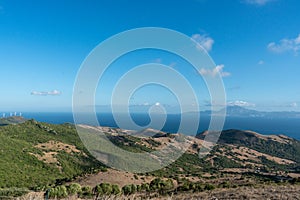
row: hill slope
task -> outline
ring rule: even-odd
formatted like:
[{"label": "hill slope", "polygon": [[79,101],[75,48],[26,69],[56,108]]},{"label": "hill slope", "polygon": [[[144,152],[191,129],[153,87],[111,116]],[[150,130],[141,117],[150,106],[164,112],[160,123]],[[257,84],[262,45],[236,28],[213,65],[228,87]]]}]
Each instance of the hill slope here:
[{"label": "hill slope", "polygon": [[0,156],[1,160],[0,169],[0,188],[15,187],[38,188],[42,188],[48,185],[53,185],[66,180],[70,180],[82,174],[87,173],[94,169],[101,169],[101,163],[97,162],[84,148],[75,130],[74,126],[69,124],[55,125],[37,122],[33,120],[29,120],[23,123],[15,125],[0,126]]},{"label": "hill slope", "polygon": [[[227,130],[222,132],[219,142],[205,158],[199,159],[198,152],[202,145],[206,133],[200,133],[197,137],[181,136],[191,144],[188,150],[176,161],[165,168],[152,172],[136,174],[119,171],[112,169],[107,170],[101,163],[93,158],[85,148],[77,134],[75,127],[71,124],[56,125],[38,122],[32,119],[20,124],[0,126],[0,155],[1,159],[0,170],[0,188],[18,187],[44,191],[46,187],[54,187],[62,183],[75,182],[93,187],[106,182],[124,187],[129,184],[156,184],[157,177],[171,181],[173,186],[167,191],[203,191],[211,188],[238,187],[261,184],[266,182],[291,181],[300,176],[300,142],[291,138],[282,135],[276,136],[265,136],[251,131]],[[150,129],[144,130],[137,136],[131,131],[105,127],[93,127],[84,125],[88,129],[98,129],[105,132],[110,141],[119,147],[135,153],[148,152],[161,149],[168,143],[176,144],[176,134],[166,133]],[[105,153],[112,157],[117,156],[108,149]],[[153,187],[153,191],[158,192],[157,188]],[[160,184],[167,184],[166,181]]]}]

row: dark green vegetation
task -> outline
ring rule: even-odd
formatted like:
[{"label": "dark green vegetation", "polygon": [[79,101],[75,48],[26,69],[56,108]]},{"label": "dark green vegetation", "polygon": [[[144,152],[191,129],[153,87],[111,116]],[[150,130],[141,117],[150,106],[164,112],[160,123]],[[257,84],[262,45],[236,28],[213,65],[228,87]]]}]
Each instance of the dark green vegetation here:
[{"label": "dark green vegetation", "polygon": [[300,164],[300,143],[298,140],[292,139],[282,135],[276,136],[286,142],[279,142],[275,140],[262,138],[251,132],[247,132],[238,130],[227,130],[223,131],[219,140],[219,144],[231,144],[244,146],[258,151],[264,153],[274,156],[292,160]]},{"label": "dark green vegetation", "polygon": [[0,156],[1,160],[0,169],[0,188],[9,188],[13,187],[33,189],[42,189],[47,187],[74,179],[76,177],[86,173],[90,173],[104,168],[101,163],[94,159],[85,149],[76,133],[74,126],[70,124],[54,125],[37,122],[33,120],[29,120],[21,124],[2,126],[0,128]]},{"label": "dark green vegetation", "polygon": [[[155,178],[150,183],[134,184],[130,184],[126,185],[121,188],[118,185],[109,183],[102,183],[98,184],[94,187],[88,186],[81,186],[80,184],[74,183],[67,185],[60,185],[47,190],[44,195],[52,199],[59,199],[64,198],[70,196],[77,198],[88,199],[108,199],[107,197],[111,196],[116,197],[120,197],[120,199],[124,199],[124,195],[126,196],[133,195],[142,199],[148,199],[154,197],[154,198],[161,197],[172,196],[176,195],[193,193],[202,192],[210,192],[211,190],[229,188],[236,188],[242,186],[234,184],[228,181],[223,181],[217,184],[215,183],[194,182],[184,178],[179,179],[175,180],[171,179],[167,179]],[[293,179],[283,183],[279,183],[273,184],[279,186],[282,185],[286,186],[293,185],[300,185],[300,179]],[[244,184],[243,187],[259,187],[271,182],[266,181],[262,183],[256,183],[256,186],[252,183]],[[176,186],[174,182],[178,184]]]}]

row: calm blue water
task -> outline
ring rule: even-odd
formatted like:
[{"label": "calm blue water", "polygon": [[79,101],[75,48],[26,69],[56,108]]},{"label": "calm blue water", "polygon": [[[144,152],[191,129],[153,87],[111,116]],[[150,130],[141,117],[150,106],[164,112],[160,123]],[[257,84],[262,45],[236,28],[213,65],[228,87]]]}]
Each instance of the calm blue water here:
[{"label": "calm blue water", "polygon": [[[224,129],[231,129],[252,130],[258,132],[262,134],[283,134],[300,140],[300,118],[272,118],[274,119],[257,117],[258,118],[227,117],[225,122]],[[32,118],[38,121],[57,124],[66,123],[64,122],[74,123],[73,117],[72,113],[23,113],[23,116],[28,119]],[[180,121],[180,115],[168,115],[167,120],[162,130],[168,132],[177,132]],[[97,114],[98,120],[100,125],[104,126],[117,127],[112,114]],[[150,119],[148,115],[144,114],[135,114],[131,117],[139,126],[144,126],[150,123]],[[208,129],[208,126],[210,121],[210,117],[206,116],[201,116],[198,132],[201,132]],[[193,119],[190,115],[190,119],[191,123]]]}]

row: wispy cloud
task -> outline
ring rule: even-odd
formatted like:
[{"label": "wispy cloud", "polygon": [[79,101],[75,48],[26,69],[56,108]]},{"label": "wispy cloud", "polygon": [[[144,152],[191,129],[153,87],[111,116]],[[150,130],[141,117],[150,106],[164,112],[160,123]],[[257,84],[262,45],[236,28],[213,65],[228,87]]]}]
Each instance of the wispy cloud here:
[{"label": "wispy cloud", "polygon": [[268,44],[267,48],[271,51],[275,53],[292,52],[294,52],[296,56],[299,53],[300,49],[300,34],[295,38],[287,38],[281,39],[278,43],[272,42]]},{"label": "wispy cloud", "polygon": [[205,102],[205,106],[234,106],[247,107],[253,107],[257,106],[253,103],[245,101],[240,100],[232,101],[227,102],[225,105],[224,104],[220,104],[216,102],[212,101],[214,102],[211,102],[207,100]]},{"label": "wispy cloud", "polygon": [[214,40],[210,37],[204,34],[204,35],[199,34],[195,34],[190,37],[198,43],[197,46],[198,49],[202,50],[203,47],[206,51],[211,51],[212,47],[214,43]]},{"label": "wispy cloud", "polygon": [[248,4],[261,6],[266,5],[266,4],[271,2],[275,0],[244,0],[244,2]]},{"label": "wispy cloud", "polygon": [[210,76],[214,77],[219,74],[222,77],[226,77],[232,75],[228,72],[226,72],[222,69],[224,69],[224,65],[222,63],[221,65],[217,65],[215,68],[211,69],[201,68],[199,72],[202,76]]},{"label": "wispy cloud", "polygon": [[231,101],[226,104],[229,106],[234,106],[249,107],[255,107],[255,104],[250,102],[238,100],[234,101]]},{"label": "wispy cloud", "polygon": [[61,92],[57,90],[52,90],[54,91],[33,91],[32,90],[31,95],[44,96],[56,96],[61,95]]}]

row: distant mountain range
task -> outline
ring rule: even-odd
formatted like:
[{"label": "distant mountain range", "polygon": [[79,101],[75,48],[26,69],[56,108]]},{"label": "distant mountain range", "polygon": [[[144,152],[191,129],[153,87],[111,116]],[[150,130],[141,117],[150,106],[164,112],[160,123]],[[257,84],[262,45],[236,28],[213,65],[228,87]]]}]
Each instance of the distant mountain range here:
[{"label": "distant mountain range", "polygon": [[[259,111],[238,106],[227,106],[226,109],[226,116],[229,117],[255,117],[274,118],[300,118],[300,112],[288,111],[275,111],[271,112],[263,111]],[[211,111],[209,110],[205,111],[200,112],[200,114],[207,115],[211,115]],[[222,110],[218,112],[217,113],[217,114],[225,112]]]}]

